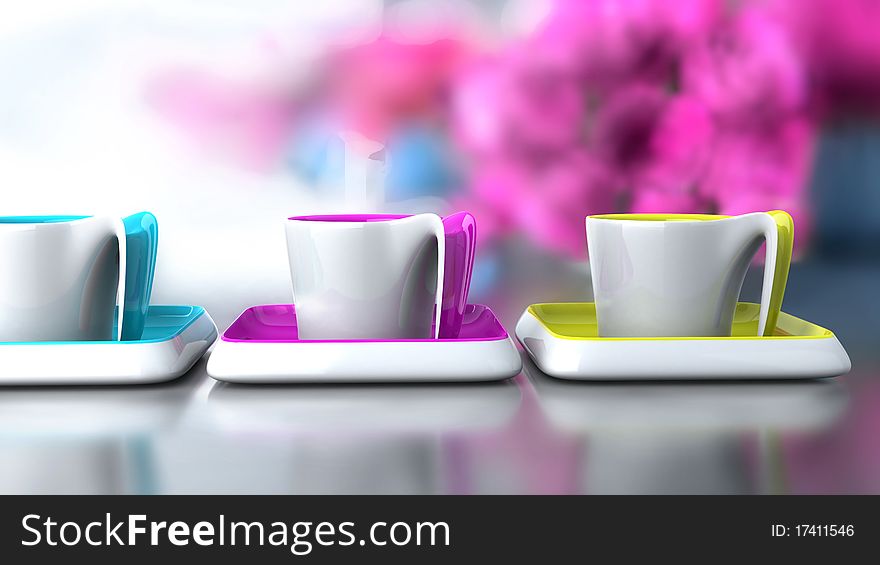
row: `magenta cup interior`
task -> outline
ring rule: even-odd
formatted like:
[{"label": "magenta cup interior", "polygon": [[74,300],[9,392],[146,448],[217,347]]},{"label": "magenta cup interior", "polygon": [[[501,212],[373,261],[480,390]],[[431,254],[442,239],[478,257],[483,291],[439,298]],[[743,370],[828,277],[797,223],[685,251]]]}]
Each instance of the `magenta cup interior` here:
[{"label": "magenta cup interior", "polygon": [[375,214],[339,214],[337,215],[316,215],[296,216],[288,218],[290,220],[323,222],[373,222],[386,221],[406,218],[412,215]]},{"label": "magenta cup interior", "polygon": [[[476,224],[474,216],[467,212],[459,212],[443,218],[445,237],[445,250],[444,275],[439,334],[439,339],[454,339],[458,337],[462,327],[474,262],[476,239]],[[290,217],[288,220],[330,222],[379,222],[406,218],[412,215],[378,214],[339,214],[337,215],[311,215]]]},{"label": "magenta cup interior", "polygon": [[[298,340],[295,306],[288,304],[254,306],[244,311],[223,334],[222,340],[230,342],[271,343],[333,343],[407,341],[426,342],[437,341],[432,339],[386,340]],[[470,304],[463,310],[461,327],[458,336],[443,341],[487,341],[507,339],[508,334],[492,311],[487,306]]]}]

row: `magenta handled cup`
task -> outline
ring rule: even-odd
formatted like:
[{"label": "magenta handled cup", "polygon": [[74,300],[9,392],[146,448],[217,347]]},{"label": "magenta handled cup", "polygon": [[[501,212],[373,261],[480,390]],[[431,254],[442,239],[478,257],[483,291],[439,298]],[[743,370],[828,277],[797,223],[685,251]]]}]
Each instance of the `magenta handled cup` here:
[{"label": "magenta handled cup", "polygon": [[401,215],[375,214],[323,215],[290,217],[287,222],[286,230],[295,308],[300,339],[311,340],[356,339],[417,339],[456,338],[460,330],[472,266],[475,234],[473,216],[461,212],[443,220],[435,214]]}]

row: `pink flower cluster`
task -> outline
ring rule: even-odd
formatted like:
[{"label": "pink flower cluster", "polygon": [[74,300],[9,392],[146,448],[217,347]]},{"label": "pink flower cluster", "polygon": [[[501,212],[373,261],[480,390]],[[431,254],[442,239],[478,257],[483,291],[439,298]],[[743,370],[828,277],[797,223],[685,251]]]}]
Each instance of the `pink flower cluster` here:
[{"label": "pink flower cluster", "polygon": [[[245,83],[200,72],[172,72],[153,83],[149,94],[154,106],[205,144],[231,156],[231,161],[258,168],[286,168],[301,175],[321,166],[320,147],[329,132],[350,128],[387,143],[409,166],[398,184],[446,198],[478,215],[482,245],[499,235],[520,231],[546,250],[581,259],[585,252],[583,216],[610,211],[741,213],[784,208],[796,218],[796,246],[802,247],[810,230],[809,187],[814,148],[822,122],[847,114],[880,114],[880,0],[551,0],[551,11],[528,36],[485,55],[461,33],[430,42],[406,42],[385,33],[371,42],[331,50],[317,60],[309,81],[294,87],[283,79],[288,69],[279,69],[277,81]],[[465,155],[470,180],[458,195],[445,193],[459,176],[451,145]]]},{"label": "pink flower cluster", "polygon": [[473,177],[470,206],[482,214],[481,220],[501,233],[507,229],[527,232],[540,246],[576,258],[585,254],[583,217],[588,214],[627,210],[635,212],[709,212],[732,214],[783,208],[794,215],[800,244],[808,230],[807,189],[817,128],[811,105],[807,61],[779,4],[733,3],[714,0],[557,0],[551,13],[531,36],[491,58],[474,64],[457,85],[454,109],[456,137],[472,159]]}]

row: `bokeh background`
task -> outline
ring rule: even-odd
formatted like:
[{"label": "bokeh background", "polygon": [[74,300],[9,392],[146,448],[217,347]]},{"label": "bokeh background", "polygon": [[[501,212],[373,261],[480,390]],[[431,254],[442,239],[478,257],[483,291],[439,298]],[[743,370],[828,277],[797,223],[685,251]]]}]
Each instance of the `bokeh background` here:
[{"label": "bokeh background", "polygon": [[[795,216],[797,256],[784,308],[836,331],[854,358],[854,373],[840,384],[571,388],[529,373],[499,387],[301,390],[291,398],[279,391],[211,390],[204,372],[177,385],[145,391],[0,391],[3,449],[0,477],[4,490],[146,492],[186,491],[525,492],[880,492],[880,390],[876,358],[880,246],[880,4],[875,0],[262,0],[237,1],[31,0],[0,3],[0,205],[3,214],[155,212],[162,226],[154,302],[203,304],[223,328],[246,306],[291,300],[282,219],[295,214],[350,211],[473,212],[480,238],[471,300],[492,305],[510,329],[527,303],[555,300],[588,300],[590,295],[583,216],[619,211],[743,213],[781,208]],[[345,156],[353,135],[382,145],[387,174],[357,197],[343,184]],[[744,295],[755,298],[761,277],[749,275]]]},{"label": "bokeh background", "polygon": [[[501,287],[523,253],[545,268],[575,268],[586,261],[583,216],[612,211],[745,212],[782,208],[795,216],[799,257],[818,251],[857,253],[877,249],[880,232],[880,194],[877,190],[880,100],[880,7],[874,0],[589,0],[444,0],[291,2],[157,2],[81,0],[60,3],[41,1],[6,8],[0,50],[0,180],[4,188],[4,213],[153,210],[163,226],[157,296],[168,301],[193,301],[206,289],[245,291],[224,316],[258,300],[280,300],[288,296],[280,220],[295,213],[349,210],[411,212],[469,210],[477,216],[480,232],[475,294]],[[367,201],[353,198],[343,185],[345,147],[340,135],[352,132],[384,145],[389,164],[384,181],[372,182]]]}]

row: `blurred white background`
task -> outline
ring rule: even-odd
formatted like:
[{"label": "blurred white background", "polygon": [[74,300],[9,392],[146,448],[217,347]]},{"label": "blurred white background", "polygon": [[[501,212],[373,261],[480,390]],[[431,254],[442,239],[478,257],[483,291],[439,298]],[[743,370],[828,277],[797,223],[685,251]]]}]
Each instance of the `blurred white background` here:
[{"label": "blurred white background", "polygon": [[142,210],[154,211],[160,222],[160,247],[153,303],[205,304],[222,325],[249,304],[290,300],[281,220],[291,215],[319,210],[323,206],[290,175],[253,174],[236,167],[203,159],[176,128],[159,119],[144,97],[145,81],[161,69],[189,64],[238,76],[272,72],[277,62],[266,56],[267,41],[286,69],[305,67],[329,36],[338,40],[357,24],[358,33],[370,32],[369,21],[380,19],[381,2],[372,0],[211,2],[210,11],[199,1],[81,0],[58,1],[38,0],[24,2],[0,1],[0,181],[3,195],[0,214],[127,214]]}]

